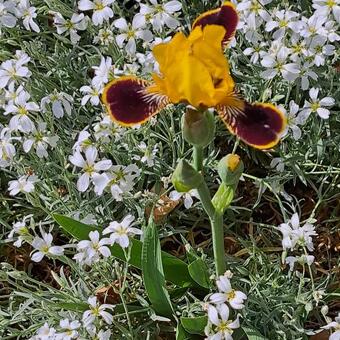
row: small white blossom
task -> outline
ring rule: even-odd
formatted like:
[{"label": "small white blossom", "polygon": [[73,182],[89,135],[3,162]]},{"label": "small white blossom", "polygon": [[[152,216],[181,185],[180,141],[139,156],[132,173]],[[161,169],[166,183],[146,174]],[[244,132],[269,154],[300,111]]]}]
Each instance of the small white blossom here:
[{"label": "small white blossom", "polygon": [[25,176],[21,176],[18,180],[13,180],[8,182],[9,186],[8,190],[10,195],[13,196],[17,195],[19,192],[28,193],[33,192],[35,188],[34,185],[38,180],[37,176],[31,175],[23,175]]},{"label": "small white blossom", "polygon": [[306,264],[310,266],[314,261],[315,257],[312,255],[306,255],[304,254],[299,257],[291,256],[286,257],[285,259],[285,263],[289,265],[290,269],[290,271],[293,271],[295,263]]},{"label": "small white blossom", "polygon": [[240,327],[239,319],[238,315],[235,321],[229,320],[229,307],[225,304],[221,304],[216,306],[208,305],[208,323],[205,329],[205,333],[207,337],[206,340],[233,340],[232,335],[234,330]]},{"label": "small white blossom", "polygon": [[58,333],[56,337],[56,340],[69,340],[78,338],[79,334],[77,330],[78,329],[82,326],[81,325],[79,321],[75,320],[71,321],[68,319],[64,319],[60,320],[60,327],[61,327],[63,331],[62,333]]},{"label": "small white blossom", "polygon": [[10,232],[6,241],[11,242],[12,242],[17,238],[15,242],[12,244],[16,247],[21,247],[21,246],[24,241],[28,241],[31,237],[29,230],[29,228],[26,224],[28,219],[32,217],[32,215],[28,215],[24,217],[22,221],[19,221],[13,224],[11,232]]},{"label": "small white blossom", "polygon": [[320,327],[323,329],[328,329],[326,330],[334,329],[334,332],[330,335],[329,340],[340,340],[340,313],[339,311],[337,317],[335,317],[335,321],[329,322],[326,326]]},{"label": "small white blossom", "polygon": [[83,174],[79,178],[77,182],[77,189],[81,192],[85,192],[88,188],[90,183],[90,179],[100,171],[108,170],[112,166],[112,161],[104,159],[97,162],[96,161],[98,155],[98,151],[94,148],[88,148],[85,152],[85,160],[80,152],[76,152],[71,156],[69,158],[70,162],[76,166],[82,168]]},{"label": "small white blossom", "polygon": [[82,31],[86,30],[88,22],[86,21],[87,17],[85,17],[83,13],[80,14],[74,13],[70,19],[64,19],[62,15],[59,13],[53,13],[54,15],[54,25],[55,25],[57,29],[57,33],[61,35],[61,34],[70,35],[70,39],[72,44],[77,44],[81,38],[77,31]]},{"label": "small white blossom", "polygon": [[41,107],[43,112],[47,112],[47,104],[52,104],[52,111],[53,115],[57,118],[62,118],[66,112],[70,117],[72,109],[71,103],[73,102],[73,97],[67,93],[54,91],[53,93],[41,99]]},{"label": "small white blossom", "polygon": [[95,296],[88,297],[88,301],[90,309],[85,311],[83,314],[83,322],[85,327],[87,327],[93,324],[96,319],[100,317],[108,324],[112,324],[113,318],[112,314],[111,314],[105,310],[113,310],[114,306],[115,305],[107,304],[103,304],[99,305]]},{"label": "small white blossom", "polygon": [[113,17],[113,11],[110,6],[110,5],[114,3],[115,0],[92,0],[94,1],[86,0],[80,0],[78,4],[78,6],[79,10],[83,11],[87,11],[92,10],[93,12],[92,17],[92,21],[95,26],[97,26],[102,25],[104,21],[108,21],[109,19]]},{"label": "small white blossom", "polygon": [[[98,106],[100,103],[100,96],[103,90],[103,88],[101,85],[99,88],[95,86],[82,86],[79,91],[85,94],[82,99],[81,101],[81,105],[84,106],[86,105],[88,101],[94,106]],[[97,82],[98,78],[96,81]]]},{"label": "small white blossom", "polygon": [[158,151],[158,145],[154,145],[154,146],[152,149],[148,146],[147,146],[145,142],[142,142],[138,145],[138,149],[145,154],[143,156],[135,155],[134,154],[133,159],[138,160],[139,160],[143,163],[146,163],[148,167],[153,167],[155,164],[155,157]]},{"label": "small white blossom", "polygon": [[35,148],[37,156],[40,158],[47,158],[48,156],[47,150],[48,146],[55,148],[59,139],[59,136],[51,136],[46,130],[47,123],[43,122],[38,122],[38,127],[33,129],[29,137],[25,139],[23,143],[23,150],[27,153],[33,148]]},{"label": "small white blossom", "polygon": [[130,225],[134,222],[134,217],[131,215],[126,215],[121,222],[114,221],[110,223],[108,227],[104,229],[103,234],[110,234],[110,239],[113,243],[117,243],[123,248],[127,248],[129,245],[129,237],[136,235],[141,235],[142,231],[139,229],[135,228]]},{"label": "small white blossom", "polygon": [[240,309],[244,308],[244,302],[247,298],[247,297],[243,292],[234,290],[231,285],[229,278],[227,276],[223,275],[224,276],[220,276],[216,283],[219,290],[219,293],[215,293],[210,296],[210,301],[215,304],[221,304],[227,302],[228,302],[233,309]]},{"label": "small white blossom", "polygon": [[320,118],[324,119],[328,119],[330,114],[330,111],[326,108],[324,107],[329,107],[334,105],[335,104],[335,100],[331,97],[325,97],[321,99],[318,99],[319,93],[319,88],[311,88],[309,91],[310,101],[305,101],[304,107],[302,109],[298,117],[298,121],[302,124],[304,124],[310,115],[311,113],[316,112]]},{"label": "small white blossom", "polygon": [[112,244],[109,238],[104,238],[100,239],[99,231],[91,231],[89,234],[89,240],[83,240],[78,243],[77,246],[78,253],[74,255],[74,259],[81,264],[91,265],[92,264],[99,261],[101,257],[107,257],[111,256],[111,252],[108,246]]},{"label": "small white blossom", "polygon": [[121,48],[123,47],[124,41],[127,41],[125,48],[128,54],[134,55],[136,51],[136,39],[141,39],[146,42],[151,41],[153,37],[152,33],[146,29],[142,29],[145,23],[141,20],[139,16],[136,15],[133,19],[132,23],[130,26],[124,18],[120,18],[114,21],[114,26],[119,29],[121,33],[116,36],[117,45]]},{"label": "small white blossom", "polygon": [[20,60],[16,60],[12,59],[13,60],[7,60],[3,62],[0,66],[0,89],[5,87],[12,81],[16,82],[21,79],[23,78],[27,78],[31,76],[31,73],[26,66],[23,66],[23,64]]},{"label": "small white blossom", "polygon": [[101,62],[99,66],[94,66],[93,68],[95,71],[95,76],[92,80],[92,86],[98,91],[107,83],[108,83],[110,76],[112,76],[114,71],[113,69],[111,57],[101,57]]},{"label": "small white blossom", "polygon": [[30,340],[50,340],[54,339],[56,335],[56,331],[55,328],[49,326],[46,322],[43,326],[38,329],[37,334]]},{"label": "small white blossom", "polygon": [[4,1],[2,0],[0,3],[0,30],[2,26],[4,26],[10,28],[11,28],[15,27],[17,20],[16,16],[15,15],[16,10],[15,3],[12,1]]},{"label": "small white blossom", "polygon": [[292,250],[298,246],[306,247],[311,252],[314,248],[312,237],[318,235],[315,231],[315,227],[309,223],[305,223],[301,228],[298,214],[294,213],[291,218],[287,223],[282,223],[277,229],[282,233],[283,237],[282,242],[282,247],[285,249],[290,249]]},{"label": "small white blossom", "polygon": [[199,198],[199,196],[197,192],[197,190],[193,189],[188,192],[179,192],[175,190],[171,191],[169,194],[169,196],[170,200],[175,201],[177,201],[181,199],[182,197],[184,200],[184,205],[186,209],[188,209],[192,207],[193,203],[193,197],[198,198]]},{"label": "small white blossom", "polygon": [[26,29],[27,30],[31,31],[32,30],[38,33],[40,32],[40,30],[39,26],[35,23],[33,19],[37,18],[36,8],[30,5],[30,4],[29,0],[20,0],[17,10],[17,16],[22,18],[23,20],[23,24]]},{"label": "small white blossom", "polygon": [[31,244],[34,249],[31,254],[31,257],[32,261],[36,262],[40,262],[43,258],[43,257],[47,255],[51,255],[58,256],[63,255],[64,251],[63,247],[59,246],[52,246],[53,237],[51,233],[46,233],[41,230],[41,232],[42,238],[37,236],[33,239],[32,244]]}]

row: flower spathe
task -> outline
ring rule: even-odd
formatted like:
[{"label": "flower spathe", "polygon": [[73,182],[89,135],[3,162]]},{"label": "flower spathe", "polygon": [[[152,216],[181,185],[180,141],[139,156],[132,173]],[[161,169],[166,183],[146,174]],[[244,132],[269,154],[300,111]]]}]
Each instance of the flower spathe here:
[{"label": "flower spathe", "polygon": [[145,122],[169,104],[182,103],[193,106],[200,111],[214,106],[231,133],[235,134],[248,144],[260,149],[267,149],[273,147],[279,140],[285,129],[286,121],[284,114],[271,104],[249,104],[235,94],[235,84],[229,70],[229,64],[223,53],[223,47],[234,35],[238,20],[237,11],[232,3],[226,2],[221,8],[204,13],[195,20],[191,33],[187,37],[181,32],[176,33],[169,42],[156,45],[153,49],[153,54],[159,65],[159,73],[153,73],[153,83],[133,76],[125,76],[114,80],[107,84],[103,93],[102,100],[109,112],[112,119],[123,126],[131,126]]}]

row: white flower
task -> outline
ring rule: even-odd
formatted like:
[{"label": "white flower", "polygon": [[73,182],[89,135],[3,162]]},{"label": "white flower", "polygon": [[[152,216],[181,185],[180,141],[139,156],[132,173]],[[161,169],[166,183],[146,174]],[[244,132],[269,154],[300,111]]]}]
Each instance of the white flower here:
[{"label": "white flower", "polygon": [[53,93],[41,99],[41,107],[43,112],[47,112],[47,104],[52,104],[52,109],[53,115],[57,118],[61,118],[64,116],[65,112],[69,115],[71,115],[72,108],[71,104],[73,101],[73,97],[67,93],[54,91]]},{"label": "white flower", "polygon": [[116,165],[111,167],[111,172],[93,176],[93,182],[95,186],[95,191],[97,195],[102,195],[102,194],[106,187],[109,187],[113,198],[117,201],[123,201],[123,194],[129,192],[133,189],[134,184],[134,180],[140,175],[140,170],[135,164],[131,164],[125,167],[122,165]]},{"label": "white flower", "polygon": [[139,150],[143,152],[145,154],[141,157],[135,154],[133,157],[133,159],[139,160],[143,163],[146,163],[148,167],[150,167],[154,166],[155,162],[155,157],[158,151],[158,147],[156,144],[150,151],[150,147],[146,145],[146,143],[145,142],[141,142],[138,146]]},{"label": "white flower", "polygon": [[0,66],[0,89],[5,88],[10,81],[15,81],[15,82],[21,79],[22,78],[27,78],[31,76],[31,73],[26,66],[22,66],[23,64],[19,61],[17,61],[13,59],[14,60],[8,60],[3,62]]},{"label": "white flower", "polygon": [[68,319],[64,319],[60,320],[60,327],[65,331],[61,333],[58,333],[56,336],[56,340],[69,340],[73,339],[78,338],[79,334],[78,335],[77,329],[79,329],[81,325],[79,321],[75,320],[71,321]]},{"label": "white flower", "polygon": [[91,136],[89,132],[85,130],[83,130],[79,133],[77,141],[75,143],[72,148],[75,152],[84,152],[88,149],[96,149],[96,148],[93,142],[90,138]]},{"label": "white flower", "polygon": [[[85,106],[89,100],[93,106],[98,106],[100,103],[100,96],[103,90],[103,88],[101,85],[98,89],[96,86],[82,86],[79,90],[85,94],[82,99],[81,101],[81,105]],[[97,82],[98,78],[96,81]]]},{"label": "white flower", "polygon": [[320,15],[327,16],[332,12],[337,22],[340,23],[340,1],[338,0],[313,0],[313,8],[316,9],[316,13]]},{"label": "white flower", "polygon": [[326,35],[329,41],[332,42],[339,41],[340,39],[340,35],[337,33],[339,32],[338,25],[333,21],[328,21],[325,23],[325,27]]},{"label": "white flower", "polygon": [[164,25],[173,30],[177,28],[180,24],[178,20],[174,16],[174,14],[182,9],[182,5],[180,1],[175,0],[164,3],[158,3],[157,0],[150,0],[150,3],[154,6],[150,6],[145,4],[140,4],[140,13],[136,15],[140,18],[141,22],[146,22],[150,21],[153,27],[157,31],[162,31]]},{"label": "white flower", "polygon": [[218,287],[219,291],[219,293],[215,293],[210,296],[210,301],[215,304],[221,304],[227,302],[228,302],[233,309],[240,309],[244,308],[244,302],[247,298],[247,297],[243,292],[232,289],[230,281],[228,277],[224,275],[220,276],[216,283]]},{"label": "white flower", "polygon": [[287,63],[287,58],[289,54],[290,50],[286,47],[282,46],[276,55],[268,54],[262,58],[261,65],[268,69],[261,73],[261,76],[266,79],[273,79],[276,75],[281,74],[284,79],[291,82],[295,80],[298,76],[299,70],[298,65],[294,63]]},{"label": "white flower", "polygon": [[139,16],[135,15],[133,19],[132,25],[128,25],[127,21],[123,18],[120,18],[114,21],[114,26],[119,29],[121,33],[116,36],[117,45],[121,48],[123,47],[124,41],[127,41],[125,48],[128,54],[134,55],[136,51],[136,39],[141,39],[147,42],[151,41],[153,37],[152,33],[146,29],[142,29],[145,23],[141,20]]},{"label": "white flower", "polygon": [[7,101],[7,104],[13,104],[15,100],[19,95],[21,92],[25,92],[24,87],[21,85],[16,88],[14,82],[9,83],[7,90],[6,88],[5,91],[5,97]]},{"label": "white flower", "polygon": [[89,234],[89,240],[84,240],[80,241],[77,245],[77,249],[79,252],[74,257],[75,260],[81,264],[91,265],[91,264],[99,261],[101,256],[106,258],[112,255],[108,245],[112,244],[109,238],[104,238],[100,239],[99,231],[91,231]]},{"label": "white flower", "polygon": [[41,327],[39,328],[36,335],[33,339],[40,340],[51,340],[55,338],[56,334],[56,330],[52,327],[49,326],[48,323],[46,323]]},{"label": "white flower", "polygon": [[30,4],[29,0],[20,0],[17,10],[17,16],[22,18],[23,20],[23,24],[26,29],[27,30],[31,31],[32,30],[38,33],[40,32],[40,29],[33,19],[37,17],[36,9],[35,7],[31,7]]},{"label": "white flower", "polygon": [[277,229],[282,233],[283,237],[282,242],[282,247],[285,249],[289,249],[293,250],[297,246],[307,247],[308,251],[312,251],[314,248],[312,237],[318,235],[315,231],[315,227],[309,223],[305,223],[301,228],[298,214],[294,213],[291,218],[287,223],[282,223]]},{"label": "white flower", "polygon": [[13,224],[12,229],[7,238],[6,241],[11,242],[15,241],[14,240],[14,236],[18,237],[17,238],[17,240],[12,244],[16,247],[21,247],[22,243],[31,239],[31,235],[30,234],[29,229],[26,225],[28,219],[32,217],[32,215],[28,215],[24,217],[22,221],[17,222]]},{"label": "white flower", "polygon": [[111,57],[101,57],[101,62],[99,66],[94,66],[93,68],[95,71],[95,76],[92,80],[92,83],[93,87],[99,91],[109,80],[109,78],[113,72],[112,61]]},{"label": "white flower", "polygon": [[318,78],[318,75],[313,71],[311,70],[312,64],[308,62],[306,62],[300,66],[300,70],[299,77],[301,80],[301,89],[304,90],[308,90],[310,86],[309,79],[310,78],[314,80],[315,82]]},{"label": "white flower", "polygon": [[16,151],[15,147],[12,142],[12,141],[20,138],[11,136],[11,131],[8,127],[4,128],[0,131],[0,167],[6,167],[12,162],[14,155],[15,157]]},{"label": "white flower", "polygon": [[76,152],[71,156],[69,158],[70,162],[76,166],[82,168],[84,173],[80,177],[77,182],[77,188],[80,192],[84,192],[88,189],[91,178],[100,171],[108,170],[111,167],[112,163],[110,160],[103,160],[95,162],[97,158],[98,154],[97,149],[93,148],[86,148],[85,155],[86,161],[83,157],[80,152]]},{"label": "white flower", "polygon": [[325,22],[328,19],[324,16],[320,16],[315,13],[310,17],[308,19],[304,17],[303,16],[301,23],[301,28],[299,32],[300,35],[305,38],[312,37],[318,35],[324,35],[325,31],[323,26]]},{"label": "white flower", "polygon": [[186,209],[190,209],[193,204],[193,197],[198,198],[199,198],[199,196],[197,192],[198,191],[194,189],[187,192],[179,192],[175,190],[171,191],[169,194],[169,199],[173,201],[177,201],[182,198],[184,198],[184,205]]},{"label": "white flower", "polygon": [[92,325],[95,320],[100,317],[108,324],[112,324],[113,318],[113,317],[110,313],[106,311],[108,309],[113,311],[114,305],[108,304],[103,304],[99,305],[95,296],[92,296],[88,298],[88,301],[90,309],[88,310],[83,313],[83,322],[85,327]]},{"label": "white flower", "polygon": [[[289,104],[289,111],[287,115],[286,113],[287,121],[287,125],[286,130],[284,134],[287,134],[290,129],[291,129],[294,140],[298,140],[300,139],[302,134],[301,130],[298,125],[300,124],[297,119],[297,115],[299,111],[299,107],[292,99]],[[276,170],[280,171],[279,169]],[[283,172],[283,167],[282,170]]]},{"label": "white flower", "polygon": [[216,306],[208,305],[208,323],[205,329],[205,333],[208,337],[205,339],[212,340],[233,340],[232,335],[234,330],[240,327],[239,319],[238,315],[235,321],[229,320],[229,307],[225,304],[221,304]]},{"label": "white flower", "polygon": [[62,15],[61,14],[57,12],[58,13],[53,13],[54,15],[54,25],[56,26],[58,34],[62,34],[66,33],[66,35],[70,35],[70,39],[72,44],[77,44],[81,38],[77,31],[82,31],[86,29],[87,27],[88,22],[87,21],[87,17],[85,17],[83,13],[79,14],[75,13],[74,12],[71,18],[72,19],[64,19]]},{"label": "white flower", "polygon": [[31,254],[31,257],[32,261],[36,262],[40,262],[43,258],[43,257],[47,255],[51,255],[58,256],[63,255],[64,251],[63,247],[59,246],[52,246],[53,237],[51,233],[46,233],[41,230],[41,231],[42,238],[36,236],[32,242],[32,244],[31,244],[34,249]]},{"label": "white flower", "polygon": [[336,318],[335,316],[335,321],[331,322],[329,322],[326,326],[320,327],[323,329],[334,329],[334,332],[330,335],[329,340],[340,340],[340,312],[338,312],[338,316]]},{"label": "white flower", "polygon": [[91,1],[87,0],[80,0],[78,4],[78,6],[79,10],[84,11],[93,10],[92,19],[93,23],[95,26],[102,25],[104,21],[108,21],[109,19],[113,17],[113,12],[111,8],[109,6],[114,3],[115,0],[95,0]]},{"label": "white flower", "polygon": [[298,117],[298,121],[302,124],[304,124],[310,115],[311,113],[316,112],[319,116],[320,118],[324,119],[328,119],[330,114],[330,111],[324,107],[329,107],[334,105],[335,104],[335,100],[331,97],[325,97],[321,99],[318,99],[319,92],[319,88],[311,88],[309,91],[310,101],[306,101],[302,110]]},{"label": "white flower", "polygon": [[2,25],[6,27],[11,28],[15,27],[17,20],[15,14],[14,16],[16,8],[15,7],[15,3],[12,1],[5,1],[1,0],[0,5],[0,30]]},{"label": "white flower", "polygon": [[122,137],[126,130],[125,128],[113,122],[111,118],[107,115],[105,115],[103,119],[99,122],[98,122],[93,125],[94,135],[96,140],[99,140],[104,143],[109,143],[113,138],[113,141],[119,141]]},{"label": "white flower", "polygon": [[286,257],[285,262],[287,264],[290,266],[290,271],[293,271],[295,263],[297,262],[301,264],[306,264],[310,266],[314,261],[315,257],[312,255],[306,255],[304,254],[299,257],[290,256]]},{"label": "white flower", "polygon": [[55,148],[59,139],[59,136],[51,136],[46,130],[47,123],[43,122],[38,122],[38,128],[34,128],[29,138],[25,139],[23,145],[23,150],[27,153],[34,147],[36,151],[37,156],[40,158],[48,158],[47,147],[50,146]]},{"label": "white flower", "polygon": [[13,180],[8,182],[9,186],[8,190],[10,195],[13,196],[17,195],[19,192],[28,193],[33,192],[35,188],[34,185],[38,180],[37,176],[31,175],[23,175],[25,176],[21,176],[18,180]]},{"label": "white flower", "polygon": [[273,19],[268,22],[267,23],[265,28],[267,32],[271,32],[272,30],[277,29],[273,35],[273,40],[277,40],[281,39],[284,35],[287,28],[289,28],[293,30],[297,29],[299,23],[294,20],[295,19],[299,16],[299,14],[295,12],[289,10],[285,11],[286,10],[281,10],[274,13],[273,14]]},{"label": "white flower", "polygon": [[110,223],[108,227],[104,229],[103,234],[110,234],[110,239],[113,243],[117,243],[123,248],[127,248],[129,245],[129,237],[136,235],[142,235],[142,231],[139,229],[132,227],[131,225],[135,218],[131,215],[126,215],[121,222],[114,221]]},{"label": "white flower", "polygon": [[94,43],[100,43],[101,45],[105,45],[107,46],[113,43],[114,39],[114,35],[112,31],[112,30],[111,26],[110,28],[106,28],[102,29],[99,30],[98,34],[93,40]]},{"label": "white flower", "polygon": [[267,44],[264,42],[260,42],[262,43],[252,44],[252,47],[250,47],[246,48],[243,52],[246,56],[251,56],[250,59],[250,61],[254,64],[256,64],[258,62],[259,58],[262,58],[265,54],[264,50],[263,49]]},{"label": "white flower", "polygon": [[21,91],[12,104],[8,104],[5,108],[4,115],[11,114],[16,114],[10,119],[9,126],[12,130],[16,131],[18,130],[26,133],[30,132],[34,130],[34,124],[29,116],[30,112],[35,112],[39,111],[39,107],[36,103],[27,101],[30,99],[30,94],[25,91]]},{"label": "white flower", "polygon": [[314,58],[313,62],[314,62],[316,66],[320,66],[325,64],[325,58],[329,56],[334,54],[335,47],[334,46],[330,44],[326,44],[327,40],[327,38],[319,35],[311,39],[310,44],[310,49],[308,50],[310,58]]}]

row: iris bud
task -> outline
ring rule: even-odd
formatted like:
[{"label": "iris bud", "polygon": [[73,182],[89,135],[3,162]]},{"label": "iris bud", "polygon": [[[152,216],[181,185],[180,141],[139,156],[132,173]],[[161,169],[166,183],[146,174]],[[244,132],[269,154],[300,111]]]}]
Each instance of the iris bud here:
[{"label": "iris bud", "polygon": [[215,119],[213,113],[209,111],[199,111],[192,109],[187,109],[186,113],[182,117],[182,128],[183,138],[190,144],[194,146],[205,147],[210,144],[213,139],[215,135]]},{"label": "iris bud", "polygon": [[227,185],[236,186],[242,173],[243,173],[244,167],[243,163],[239,156],[235,154],[228,154],[227,156],[223,157],[220,161],[218,165],[218,171],[219,175],[223,182]]},{"label": "iris bud", "polygon": [[185,160],[180,160],[173,174],[171,179],[173,184],[175,188],[178,192],[187,192],[198,187],[202,183],[203,179],[202,175],[197,171]]}]

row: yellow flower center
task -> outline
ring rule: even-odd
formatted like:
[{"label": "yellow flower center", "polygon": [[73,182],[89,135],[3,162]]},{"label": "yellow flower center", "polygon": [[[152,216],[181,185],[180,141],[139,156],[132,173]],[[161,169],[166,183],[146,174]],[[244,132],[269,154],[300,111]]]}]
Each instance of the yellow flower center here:
[{"label": "yellow flower center", "polygon": [[92,314],[97,317],[100,315],[99,311],[99,307],[93,307],[95,308],[91,308]]},{"label": "yellow flower center", "polygon": [[128,38],[132,38],[135,37],[135,31],[132,29],[130,29],[127,33]]},{"label": "yellow flower center", "polygon": [[286,20],[281,20],[279,23],[279,27],[282,28],[287,27],[288,23]]},{"label": "yellow flower center", "polygon": [[94,171],[94,169],[93,165],[88,165],[88,164],[84,167],[84,171],[89,174],[91,175]]},{"label": "yellow flower center", "polygon": [[44,246],[41,248],[41,252],[46,253],[48,253],[49,249],[49,247],[48,246]]},{"label": "yellow flower center", "polygon": [[232,329],[229,326],[230,323],[232,323],[228,320],[229,321],[222,321],[217,327],[217,331],[226,332],[230,333],[231,334],[233,333]]},{"label": "yellow flower center", "polygon": [[27,115],[28,113],[27,109],[24,107],[20,106],[18,109],[18,113],[21,115]]},{"label": "yellow flower center", "polygon": [[320,109],[320,105],[319,102],[316,102],[312,104],[311,107],[312,111],[316,111],[319,107]]},{"label": "yellow flower center", "polygon": [[253,2],[252,3],[250,9],[251,13],[252,12],[258,13],[261,8],[261,6],[259,2],[257,1]]},{"label": "yellow flower center", "polygon": [[100,2],[96,2],[95,5],[95,10],[97,11],[102,10],[106,7]]},{"label": "yellow flower center", "polygon": [[236,295],[235,290],[232,290],[228,293],[226,293],[227,299],[228,301],[234,299]]},{"label": "yellow flower center", "polygon": [[336,4],[335,0],[328,0],[326,3],[327,6],[331,8],[336,5]]}]

